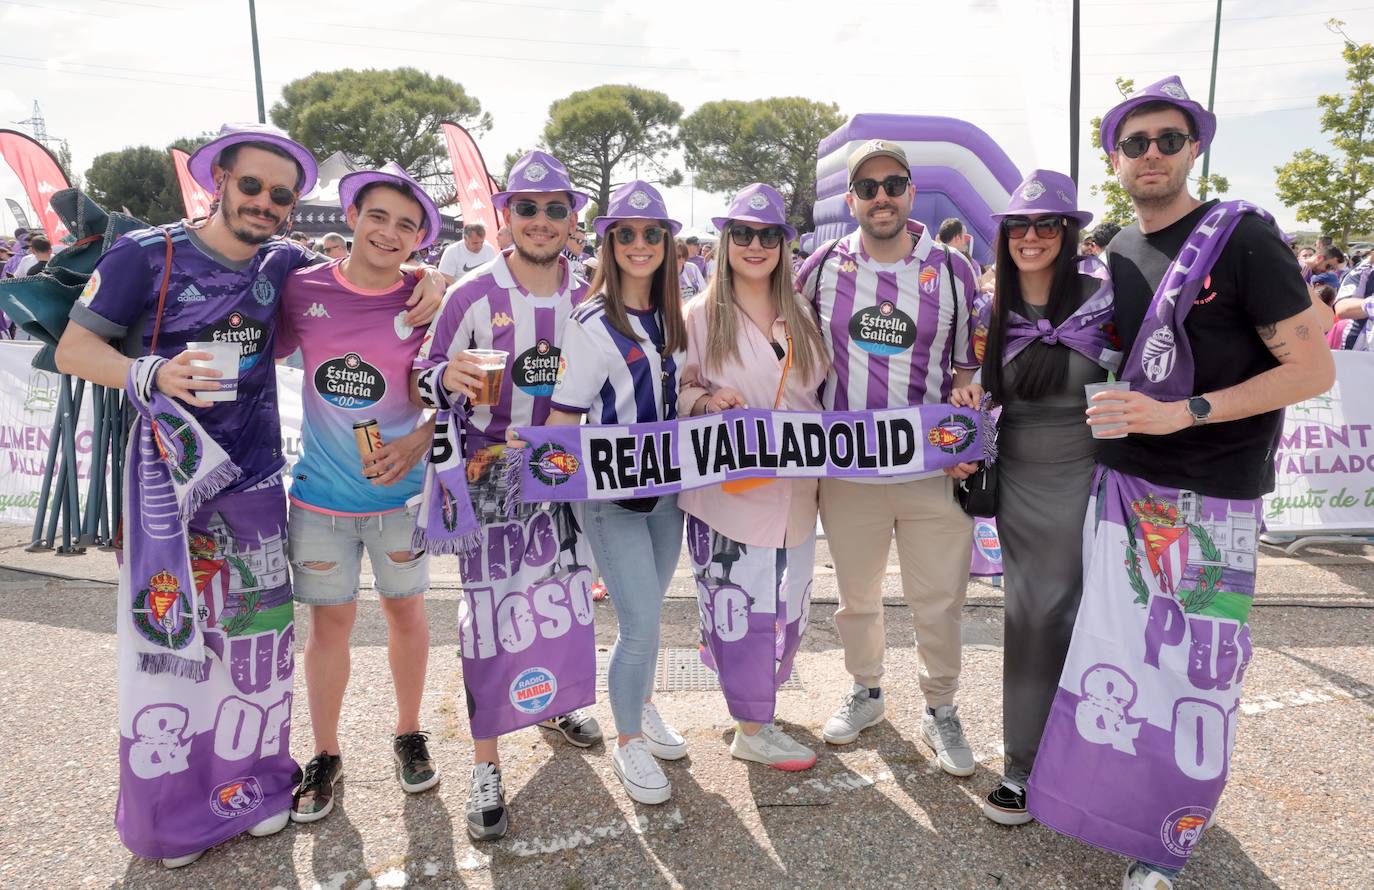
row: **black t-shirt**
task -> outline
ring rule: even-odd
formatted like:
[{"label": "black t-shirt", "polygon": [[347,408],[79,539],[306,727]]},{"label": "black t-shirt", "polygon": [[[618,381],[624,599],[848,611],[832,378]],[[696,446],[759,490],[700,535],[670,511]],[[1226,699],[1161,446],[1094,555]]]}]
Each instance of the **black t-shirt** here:
[{"label": "black t-shirt", "polygon": [[[1295,258],[1274,227],[1253,214],[1240,220],[1183,323],[1195,363],[1193,394],[1200,395],[1234,386],[1278,365],[1255,328],[1289,319],[1312,305]],[[1132,435],[1120,440],[1098,440],[1098,461],[1107,466],[1155,483],[1212,496],[1242,499],[1258,498],[1274,488],[1273,446],[1283,416],[1281,410],[1239,420],[1188,428],[1168,436]],[[1116,325],[1128,357],[1159,282],[1197,223],[1217,202],[1206,202],[1169,227],[1146,235],[1134,223],[1112,238],[1106,257],[1113,279]]]}]

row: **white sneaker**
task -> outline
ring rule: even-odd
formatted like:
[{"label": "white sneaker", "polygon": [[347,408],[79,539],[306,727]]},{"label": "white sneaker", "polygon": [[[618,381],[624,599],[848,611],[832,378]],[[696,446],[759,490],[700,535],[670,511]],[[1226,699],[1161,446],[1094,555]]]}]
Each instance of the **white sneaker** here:
[{"label": "white sneaker", "polygon": [[870,698],[868,688],[858,683],[854,683],[850,693],[846,696],[837,712],[828,719],[822,730],[821,737],[828,743],[838,745],[851,743],[857,739],[861,731],[884,720],[885,698]]},{"label": "white sneaker", "polygon": [[641,719],[642,736],[650,752],[653,756],[663,760],[677,760],[686,756],[687,750],[685,739],[676,729],[666,723],[657,710],[655,705],[652,701],[644,703]]},{"label": "white sneaker", "polygon": [[792,739],[774,724],[764,724],[756,734],[752,736],[746,734],[738,723],[729,752],[734,758],[765,764],[784,771],[798,771],[808,769],[815,764],[817,757],[813,751]]},{"label": "white sneaker", "polygon": [[975,770],[975,762],[969,745],[963,733],[961,723],[957,715],[957,706],[945,705],[936,708],[934,715],[927,713],[923,715],[922,728],[925,741],[936,754],[938,764],[946,773],[960,777],[972,775]]},{"label": "white sneaker", "polygon": [[1127,870],[1122,881],[1122,890],[1173,890],[1172,878],[1151,868],[1143,863],[1135,862]]},{"label": "white sneaker", "polygon": [[163,858],[161,861],[164,867],[171,869],[183,867],[193,863],[203,856],[205,850],[201,850],[184,856]]},{"label": "white sneaker", "polygon": [[290,811],[288,810],[258,822],[247,830],[250,835],[256,837],[265,837],[273,835],[283,830],[289,821]]},{"label": "white sneaker", "polygon": [[626,744],[614,746],[612,757],[614,771],[633,800],[646,805],[662,804],[671,797],[671,786],[644,738],[635,738]]}]

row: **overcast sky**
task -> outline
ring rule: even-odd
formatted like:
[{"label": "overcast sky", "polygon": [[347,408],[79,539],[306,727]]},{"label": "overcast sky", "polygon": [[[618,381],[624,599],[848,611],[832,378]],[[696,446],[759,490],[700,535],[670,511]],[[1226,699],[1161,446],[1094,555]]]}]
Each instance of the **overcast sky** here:
[{"label": "overcast sky", "polygon": [[[1044,40],[1001,11],[1014,2],[1040,9],[1066,5],[1067,0],[896,2],[788,0],[695,0],[691,3],[593,0],[386,0],[258,0],[258,23],[268,109],[285,83],[319,70],[410,65],[457,80],[492,114],[495,126],[478,140],[490,166],[498,167],[506,152],[535,143],[552,99],[603,83],[628,83],[665,92],[690,112],[706,101],[796,95],[837,103],[843,113],[876,112],[945,115],[962,118],[986,129],[1023,171],[1060,160],[1068,149],[1046,150],[1031,125],[1032,111],[1061,93],[1051,59],[1066,56],[1069,42]],[[156,146],[236,120],[257,119],[246,0],[0,0],[0,126],[27,119],[38,99],[50,134],[67,139],[82,174],[96,154],[142,143]],[[1274,196],[1273,169],[1304,146],[1326,150],[1314,99],[1321,93],[1346,90],[1340,38],[1325,28],[1327,18],[1342,18],[1355,41],[1374,41],[1374,3],[1340,0],[1296,4],[1279,0],[1225,0],[1215,108],[1220,121],[1211,170],[1231,178],[1230,197],[1244,197],[1270,209],[1285,228],[1308,228]],[[1080,188],[1084,207],[1101,210],[1087,189],[1105,177],[1101,156],[1090,146],[1087,121],[1116,102],[1115,76],[1135,77],[1138,86],[1177,72],[1195,98],[1206,101],[1215,5],[1211,0],[1083,0],[1083,35]],[[700,230],[729,198],[684,188],[669,191],[669,211]],[[23,198],[12,174],[0,169],[0,195]]]}]

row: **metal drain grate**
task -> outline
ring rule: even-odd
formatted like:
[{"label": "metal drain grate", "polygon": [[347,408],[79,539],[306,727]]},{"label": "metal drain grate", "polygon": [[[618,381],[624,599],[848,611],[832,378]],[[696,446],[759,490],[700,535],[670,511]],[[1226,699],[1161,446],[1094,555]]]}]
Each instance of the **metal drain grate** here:
[{"label": "metal drain grate", "polygon": [[[712,691],[721,688],[716,674],[702,663],[698,651],[694,648],[663,648],[659,653],[654,687],[655,691]],[[607,669],[611,653],[597,651],[597,687],[599,691],[607,690]],[[804,688],[794,668],[792,674],[780,689],[786,691],[803,691]]]}]

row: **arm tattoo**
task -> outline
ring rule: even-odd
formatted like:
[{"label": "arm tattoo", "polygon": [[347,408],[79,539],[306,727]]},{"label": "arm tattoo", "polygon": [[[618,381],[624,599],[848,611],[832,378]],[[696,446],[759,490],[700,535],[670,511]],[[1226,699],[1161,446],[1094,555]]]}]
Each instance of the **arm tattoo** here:
[{"label": "arm tattoo", "polygon": [[1308,326],[1300,324],[1295,329],[1295,334],[1298,338],[1298,339],[1306,341],[1310,338],[1310,330]]},{"label": "arm tattoo", "polygon": [[1257,330],[1262,339],[1267,341],[1273,339],[1277,332],[1277,324],[1266,324],[1258,326]]}]

